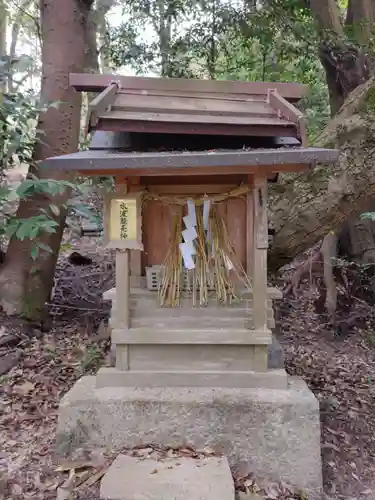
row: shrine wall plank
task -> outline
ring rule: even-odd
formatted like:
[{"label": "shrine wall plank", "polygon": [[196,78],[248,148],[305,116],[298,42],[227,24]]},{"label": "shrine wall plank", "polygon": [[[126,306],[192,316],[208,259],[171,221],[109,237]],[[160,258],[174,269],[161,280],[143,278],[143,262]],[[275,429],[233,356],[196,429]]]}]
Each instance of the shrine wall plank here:
[{"label": "shrine wall plank", "polygon": [[164,202],[154,200],[144,201],[143,209],[142,226],[144,249],[142,256],[142,274],[145,274],[145,267],[149,266],[162,264],[166,256],[169,247],[169,243],[173,221],[172,207]]}]

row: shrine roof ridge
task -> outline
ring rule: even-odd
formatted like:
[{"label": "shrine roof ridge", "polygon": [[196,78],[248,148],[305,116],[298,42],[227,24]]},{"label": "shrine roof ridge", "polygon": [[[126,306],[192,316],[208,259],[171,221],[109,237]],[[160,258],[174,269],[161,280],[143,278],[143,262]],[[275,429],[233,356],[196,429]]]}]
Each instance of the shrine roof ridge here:
[{"label": "shrine roof ridge", "polygon": [[111,74],[75,73],[71,73],[69,77],[69,82],[72,87],[79,91],[92,92],[101,92],[114,83],[124,90],[135,91],[142,94],[147,93],[159,93],[164,92],[181,94],[188,93],[197,93],[230,94],[259,95],[263,96],[267,94],[268,89],[275,89],[286,99],[292,102],[300,101],[308,92],[309,85],[291,82],[258,82],[235,80],[212,80],[173,78],[130,76]]},{"label": "shrine roof ridge", "polygon": [[269,82],[221,81],[186,79],[133,77],[93,74],[70,74],[70,84],[79,91],[101,92],[89,103],[86,127],[87,132],[94,130],[151,133],[165,133],[223,135],[268,136],[277,137],[288,136],[297,138],[303,145],[307,145],[307,135],[304,114],[293,105],[307,94],[308,87],[302,84]]}]

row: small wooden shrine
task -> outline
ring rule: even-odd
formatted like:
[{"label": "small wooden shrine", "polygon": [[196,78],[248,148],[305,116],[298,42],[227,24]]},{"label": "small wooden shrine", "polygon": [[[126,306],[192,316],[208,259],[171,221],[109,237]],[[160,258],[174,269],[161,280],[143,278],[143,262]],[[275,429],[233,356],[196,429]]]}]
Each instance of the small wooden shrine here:
[{"label": "small wooden shrine", "polygon": [[112,302],[111,320],[112,340],[116,347],[116,368],[102,368],[97,375],[97,386],[202,386],[287,388],[285,370],[269,370],[267,364],[267,349],[272,340],[271,329],[274,325],[272,302],[278,291],[267,287],[267,253],[268,243],[267,184],[277,181],[278,173],[308,170],[317,162],[330,162],[336,159],[337,151],[307,147],[305,119],[295,105],[308,92],[304,85],[284,83],[256,83],[233,81],[207,81],[126,77],[110,75],[71,74],[71,84],[77,91],[96,92],[97,96],[89,105],[87,132],[94,132],[89,150],[49,159],[45,162],[47,167],[73,171],[89,176],[114,176],[116,190],[106,199],[104,222],[106,245],[116,251],[116,288],[103,294]]}]

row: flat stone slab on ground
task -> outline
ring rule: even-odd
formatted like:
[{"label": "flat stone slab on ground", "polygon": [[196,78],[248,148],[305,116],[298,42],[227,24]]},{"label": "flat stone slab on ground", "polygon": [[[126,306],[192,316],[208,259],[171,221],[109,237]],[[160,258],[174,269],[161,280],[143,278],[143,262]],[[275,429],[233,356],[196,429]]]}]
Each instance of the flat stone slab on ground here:
[{"label": "flat stone slab on ground", "polygon": [[124,455],[119,455],[108,470],[101,482],[100,493],[101,500],[234,500],[234,485],[228,462],[225,457],[210,457],[202,459],[196,459],[188,457],[180,457],[157,460],[150,458],[141,459]]}]

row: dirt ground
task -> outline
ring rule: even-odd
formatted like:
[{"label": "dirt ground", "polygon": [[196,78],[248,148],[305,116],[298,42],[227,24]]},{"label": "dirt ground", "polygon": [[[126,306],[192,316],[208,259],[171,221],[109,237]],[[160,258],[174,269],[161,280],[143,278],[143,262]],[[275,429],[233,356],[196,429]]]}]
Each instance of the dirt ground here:
[{"label": "dirt ground", "polygon": [[[86,373],[94,373],[101,364],[108,361],[109,340],[97,333],[100,321],[108,315],[108,305],[101,300],[102,291],[113,286],[114,270],[112,256],[96,250],[97,241],[82,240],[79,247],[73,247],[59,259],[55,294],[50,308],[51,324],[46,332],[24,325],[18,319],[0,318],[0,356],[17,352],[18,363],[10,372],[0,377],[0,499],[23,498],[43,499],[56,498],[58,487],[69,482],[66,470],[57,470],[53,460],[54,435],[59,401],[79,377]],[[303,377],[320,401],[321,410],[324,483],[327,496],[337,499],[375,499],[375,334],[370,330],[355,330],[344,338],[337,338],[312,310],[310,290],[302,290],[298,299],[283,300],[277,306],[277,334],[284,348],[288,373]],[[94,449],[93,455],[76,458],[85,462],[75,479],[81,485],[70,498],[97,499],[99,476],[111,458]],[[93,262],[84,265],[73,265],[66,256],[74,250],[89,255]],[[12,343],[1,345],[1,338],[7,335],[17,339]],[[279,498],[293,498],[284,492]]]}]

